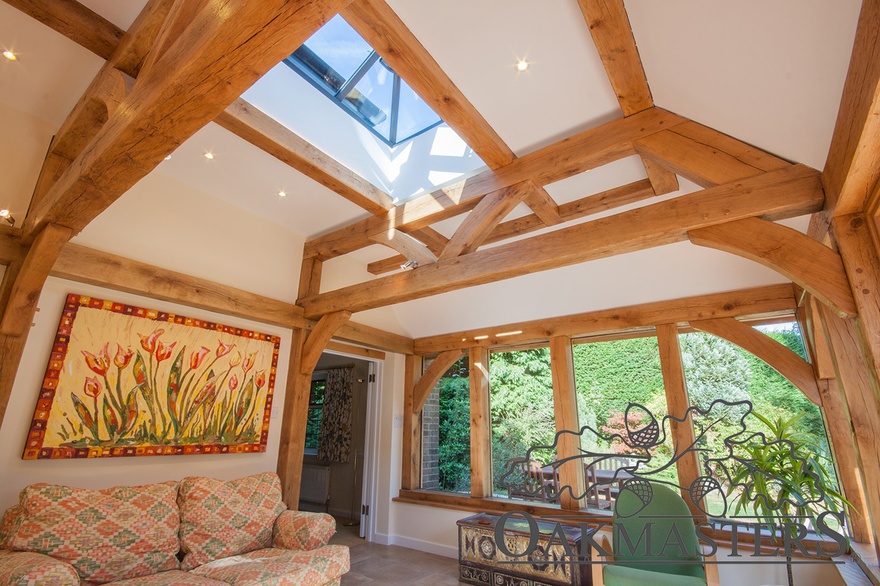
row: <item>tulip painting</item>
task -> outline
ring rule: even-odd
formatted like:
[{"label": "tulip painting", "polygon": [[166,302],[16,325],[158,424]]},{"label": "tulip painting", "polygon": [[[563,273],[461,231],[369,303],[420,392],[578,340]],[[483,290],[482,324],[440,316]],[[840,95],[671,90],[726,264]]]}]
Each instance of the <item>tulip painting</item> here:
[{"label": "tulip painting", "polygon": [[186,317],[78,295],[69,295],[61,320],[25,450],[24,459],[253,452],[265,451],[272,401],[279,344],[278,337]]}]

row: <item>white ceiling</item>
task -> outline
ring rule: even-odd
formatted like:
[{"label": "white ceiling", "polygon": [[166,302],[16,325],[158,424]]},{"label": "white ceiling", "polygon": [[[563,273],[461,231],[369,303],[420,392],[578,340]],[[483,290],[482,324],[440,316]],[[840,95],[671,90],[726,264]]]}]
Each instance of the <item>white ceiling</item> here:
[{"label": "white ceiling", "polygon": [[[850,54],[860,2],[856,0],[626,0],[626,6],[656,104],[779,155],[821,169],[827,152]],[[621,115],[576,0],[541,2],[522,0],[447,0],[435,3],[412,0],[387,1],[507,144],[519,155]],[[747,261],[684,243],[533,275],[402,304],[394,310],[406,334],[418,336],[775,282],[784,278]],[[17,139],[0,141],[0,204],[22,218],[49,139],[103,62],[98,57],[0,1],[0,44],[15,49],[22,57],[16,64],[0,60],[0,129]],[[191,138],[153,172],[282,226],[302,239],[367,216],[355,206],[212,123]],[[639,161],[633,158],[548,186],[548,191],[561,203],[644,177]],[[135,18],[144,0],[81,0],[123,29]],[[363,263],[387,255],[375,246],[353,256]],[[533,63],[528,72],[518,73],[513,64],[521,57]],[[441,231],[451,235],[461,218],[440,224]],[[218,157],[209,163],[201,155],[211,149]],[[283,200],[277,196],[279,188],[289,193]],[[803,230],[806,220],[793,223]]]}]

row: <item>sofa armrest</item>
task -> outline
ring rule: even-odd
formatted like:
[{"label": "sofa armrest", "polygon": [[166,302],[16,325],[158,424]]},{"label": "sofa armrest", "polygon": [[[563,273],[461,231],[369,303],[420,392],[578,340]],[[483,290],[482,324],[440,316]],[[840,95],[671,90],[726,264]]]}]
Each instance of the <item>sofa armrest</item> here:
[{"label": "sofa armrest", "polygon": [[21,585],[39,584],[43,586],[68,586],[80,584],[80,578],[73,566],[65,562],[40,553],[4,550],[0,550],[0,584]]},{"label": "sofa armrest", "polygon": [[329,514],[287,510],[280,514],[275,523],[273,533],[273,547],[297,550],[312,550],[327,544],[335,532],[336,528],[334,519]]}]

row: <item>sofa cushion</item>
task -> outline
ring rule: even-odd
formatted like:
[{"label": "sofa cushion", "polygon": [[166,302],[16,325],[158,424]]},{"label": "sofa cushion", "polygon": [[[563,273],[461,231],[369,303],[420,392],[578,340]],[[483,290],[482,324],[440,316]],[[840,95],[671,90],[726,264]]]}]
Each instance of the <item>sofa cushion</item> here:
[{"label": "sofa cushion", "polygon": [[177,568],[179,516],[176,503],[177,482],[166,482],[142,486],[89,490],[41,483],[28,486],[20,494],[21,517],[14,535],[7,542],[13,550],[42,553],[72,564],[83,580],[99,583],[146,575]]},{"label": "sofa cushion", "polygon": [[23,511],[20,505],[15,505],[6,510],[0,522],[0,550],[7,550],[12,549],[11,545],[11,541],[13,537],[18,531],[23,515]]},{"label": "sofa cushion", "polygon": [[300,551],[271,548],[259,550],[207,563],[193,570],[193,574],[204,576],[238,586],[308,586],[328,584],[338,579],[350,569],[349,552],[347,546],[329,545],[310,551]]},{"label": "sofa cushion", "polygon": [[153,575],[113,582],[105,586],[226,586],[226,583],[220,581],[186,572],[177,570],[173,570]]},{"label": "sofa cushion", "polygon": [[282,512],[276,520],[273,535],[273,547],[285,549],[311,550],[327,544],[335,532],[336,525],[333,517],[328,514],[320,513],[288,510]]},{"label": "sofa cushion", "polygon": [[281,487],[279,477],[273,473],[263,473],[229,481],[200,477],[186,477],[180,483],[178,501],[181,517],[180,540],[184,556],[181,569],[189,570],[211,561],[269,547],[272,542],[274,522],[280,513],[286,509],[281,499]]},{"label": "sofa cushion", "polygon": [[43,586],[69,586],[79,584],[79,577],[73,567],[69,564],[42,554],[29,552],[0,551],[0,584],[19,585],[37,584]]}]

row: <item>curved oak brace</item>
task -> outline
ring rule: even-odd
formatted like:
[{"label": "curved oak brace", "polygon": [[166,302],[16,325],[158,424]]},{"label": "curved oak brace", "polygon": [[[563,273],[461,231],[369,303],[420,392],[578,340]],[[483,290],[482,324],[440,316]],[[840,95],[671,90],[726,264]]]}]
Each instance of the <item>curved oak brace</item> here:
[{"label": "curved oak brace", "polygon": [[370,239],[377,243],[387,246],[399,252],[409,260],[417,261],[421,266],[433,263],[437,261],[437,257],[423,244],[408,234],[394,228],[371,237]]},{"label": "curved oak brace", "polygon": [[518,205],[533,191],[534,182],[530,181],[525,181],[510,187],[499,190],[485,196],[464,220],[450,239],[439,258],[444,259],[456,257],[475,251],[485,240],[496,226]]},{"label": "curved oak brace", "polygon": [[775,270],[798,284],[824,303],[832,307],[843,316],[854,316],[858,313],[840,255],[817,241],[793,229],[765,220],[753,217],[688,231],[688,237],[692,243],[724,251],[747,258]]},{"label": "curved oak brace", "polygon": [[64,244],[72,237],[73,233],[71,229],[53,224],[48,224],[39,233],[22,261],[7,268],[0,293],[0,334],[14,336],[23,335],[30,324],[45,281]]},{"label": "curved oak brace", "polygon": [[492,170],[507,164],[516,159],[515,154],[451,80],[391,7],[383,0],[359,0],[343,8],[341,15],[376,51],[391,68],[400,75],[419,96],[423,96],[426,102],[473,150]]},{"label": "curved oak brace", "polygon": [[564,221],[560,213],[559,206],[548,192],[544,188],[539,186],[532,181],[529,181],[530,192],[526,195],[525,203],[540,220],[545,226],[551,226],[559,224]]},{"label": "curved oak brace", "polygon": [[308,375],[314,370],[321,355],[332,337],[350,318],[352,314],[348,311],[340,311],[322,316],[315,327],[308,336],[303,346],[302,357],[300,363],[300,372],[304,375]]},{"label": "curved oak brace", "polygon": [[456,349],[443,352],[436,357],[422,375],[413,388],[413,413],[419,413],[422,409],[430,393],[443,374],[457,361],[467,352],[463,349]]},{"label": "curved oak brace", "polygon": [[761,359],[796,386],[810,401],[818,406],[822,405],[817,383],[812,368],[809,363],[782,344],[748,325],[731,318],[719,318],[710,320],[697,320],[689,322],[692,327],[717,336],[737,345]]}]

